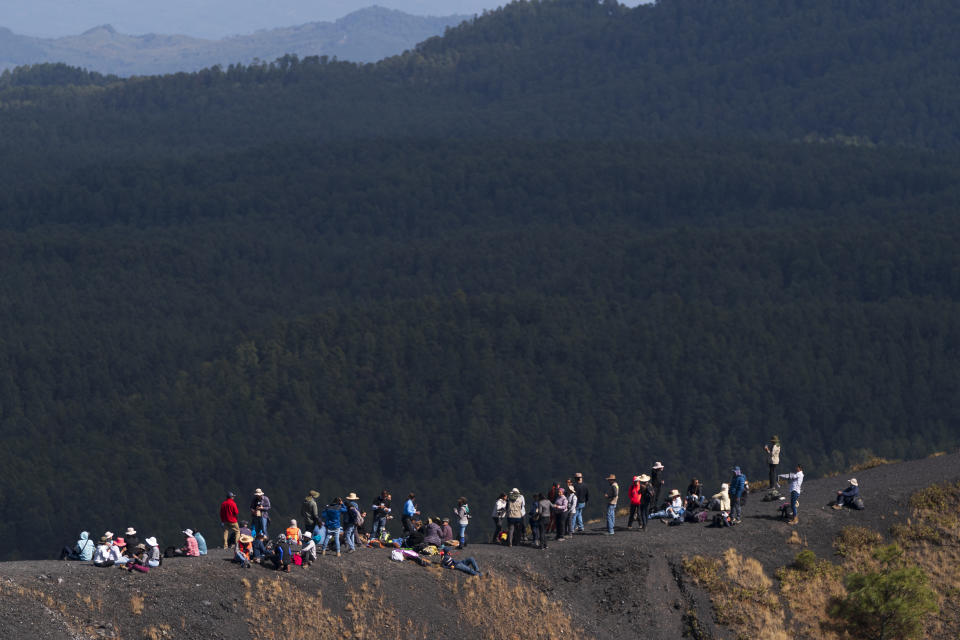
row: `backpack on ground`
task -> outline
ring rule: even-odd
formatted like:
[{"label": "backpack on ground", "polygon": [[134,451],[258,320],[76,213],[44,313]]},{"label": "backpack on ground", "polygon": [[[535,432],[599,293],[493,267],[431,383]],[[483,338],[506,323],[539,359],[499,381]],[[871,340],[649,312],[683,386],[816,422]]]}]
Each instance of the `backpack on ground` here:
[{"label": "backpack on ground", "polygon": [[852,508],[856,510],[864,510],[865,506],[864,502],[861,496],[858,495],[854,497],[852,504]]}]

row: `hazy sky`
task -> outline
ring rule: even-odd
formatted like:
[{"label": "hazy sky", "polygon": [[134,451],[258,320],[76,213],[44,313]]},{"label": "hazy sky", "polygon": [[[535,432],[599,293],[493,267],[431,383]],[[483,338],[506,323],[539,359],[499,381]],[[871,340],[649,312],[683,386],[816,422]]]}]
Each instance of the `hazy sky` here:
[{"label": "hazy sky", "polygon": [[[375,4],[421,15],[474,14],[503,5],[504,0],[0,0],[0,25],[22,35],[49,37],[78,34],[93,27],[109,23],[121,33],[133,35],[152,33],[177,34],[214,38],[230,35],[250,33],[259,29],[296,25],[310,22],[335,20],[355,10]],[[625,4],[636,5],[639,0],[628,0]]]},{"label": "hazy sky", "polygon": [[0,25],[22,35],[49,37],[78,34],[97,25],[110,24],[123,33],[134,35],[149,33],[183,34],[204,37],[217,37],[252,32],[258,29],[301,24],[306,22],[335,20],[355,10],[376,4],[416,14],[427,15],[471,14],[502,5],[498,0],[0,0]]}]

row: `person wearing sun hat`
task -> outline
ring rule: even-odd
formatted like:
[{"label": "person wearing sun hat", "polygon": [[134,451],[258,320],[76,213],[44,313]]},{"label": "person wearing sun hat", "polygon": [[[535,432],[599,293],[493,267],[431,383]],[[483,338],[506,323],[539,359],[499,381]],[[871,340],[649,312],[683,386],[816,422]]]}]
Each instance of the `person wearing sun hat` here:
[{"label": "person wearing sun hat", "polygon": [[574,482],[578,498],[574,522],[574,530],[580,532],[584,532],[583,512],[589,500],[589,489],[585,483],[582,472],[576,472],[574,475]]},{"label": "person wearing sun hat", "polygon": [[124,539],[127,545],[127,548],[131,550],[141,543],[137,535],[137,531],[132,526],[127,528],[124,534]]},{"label": "person wearing sun hat", "polygon": [[848,486],[845,490],[837,492],[837,496],[836,503],[831,507],[835,510],[841,510],[844,506],[853,507],[857,497],[859,497],[859,484],[856,478],[852,478],[848,480]]},{"label": "person wearing sun hat", "polygon": [[779,437],[776,435],[772,435],[769,443],[764,446],[767,457],[769,472],[769,484],[771,490],[779,486],[776,470],[779,463],[781,448]]},{"label": "person wearing sun hat", "polygon": [[665,484],[665,475],[664,466],[661,461],[656,461],[652,467],[650,473],[651,481],[651,486],[654,492],[653,508],[655,509],[659,507],[660,503],[659,498],[661,489]]},{"label": "person wearing sun hat", "polygon": [[607,527],[607,535],[614,535],[614,528],[616,509],[619,497],[619,487],[614,474],[610,474],[606,479],[610,485],[608,490],[604,495],[607,505],[606,523]]},{"label": "person wearing sun hat", "polygon": [[255,538],[257,534],[263,533],[268,536],[269,512],[271,508],[271,503],[269,497],[265,495],[262,489],[258,488],[254,491],[250,506],[250,510],[252,522],[252,534]]},{"label": "person wearing sun hat", "polygon": [[176,550],[175,555],[179,556],[194,557],[199,557],[200,554],[196,538],[195,538],[191,529],[188,528],[182,531],[184,538],[184,544],[180,549]]},{"label": "person wearing sun hat", "polygon": [[146,538],[145,541],[148,549],[147,566],[153,568],[160,566],[162,559],[162,555],[156,537],[152,536]]},{"label": "person wearing sun hat", "polygon": [[363,522],[364,514],[360,509],[358,504],[359,498],[353,491],[345,497],[347,509],[346,523],[345,530],[345,539],[348,545],[347,553],[352,553],[356,551],[357,531]]}]

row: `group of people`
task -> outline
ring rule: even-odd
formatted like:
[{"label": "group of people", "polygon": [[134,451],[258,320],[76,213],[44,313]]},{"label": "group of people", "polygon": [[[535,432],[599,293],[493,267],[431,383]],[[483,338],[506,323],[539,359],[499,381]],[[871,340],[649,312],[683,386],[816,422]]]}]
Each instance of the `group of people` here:
[{"label": "group of people", "polygon": [[[292,565],[308,567],[329,550],[340,558],[343,544],[351,554],[360,546],[384,546],[441,556],[443,565],[479,576],[479,570],[473,557],[459,562],[451,556],[454,550],[467,548],[467,529],[473,516],[465,496],[458,499],[451,516],[422,518],[414,493],[409,493],[400,511],[402,535],[392,540],[386,526],[394,518],[391,492],[384,490],[370,505],[372,525],[367,533],[367,512],[360,507],[360,498],[352,491],[344,498],[336,497],[324,506],[318,505],[319,491],[310,491],[301,504],[299,521],[293,518],[282,532],[270,538],[271,501],[259,487],[253,493],[249,508],[250,518],[241,520],[235,494],[229,491],[218,509],[223,531],[223,549],[232,549],[234,561],[248,569],[254,562],[289,572]],[[739,466],[733,467],[731,481],[720,484],[720,491],[706,497],[700,480],[693,477],[684,495],[672,488],[660,501],[666,484],[664,463],[656,461],[648,472],[633,477],[628,492],[629,510],[625,529],[645,530],[651,518],[670,524],[707,521],[709,511],[719,512],[712,521],[727,526],[741,523],[742,507],[749,490],[749,481]],[[494,531],[492,542],[510,547],[528,542],[538,549],[546,549],[548,533],[555,533],[555,542],[584,531],[583,513],[591,498],[590,490],[579,471],[563,482],[554,482],[547,493],[535,493],[529,503],[517,487],[496,497],[492,516]],[[145,572],[161,564],[164,555],[194,557],[207,554],[206,541],[196,529],[184,529],[182,547],[169,547],[162,555],[155,536],[140,542],[131,526],[122,539],[107,531],[95,546],[85,530],[74,546],[62,549],[61,559],[91,561],[98,567],[118,566]],[[777,474],[781,449],[779,438],[775,434],[764,447],[769,468],[770,492],[767,497],[784,498],[776,491],[783,479],[789,483],[790,502],[782,509],[790,515],[789,523],[797,524],[804,469],[798,464],[791,473]],[[621,493],[615,474],[608,475],[602,497],[607,535],[614,535],[616,512]],[[862,508],[857,480],[853,478],[845,490],[839,491],[833,509]]]},{"label": "group of people", "polygon": [[146,574],[151,568],[160,567],[163,559],[156,536],[147,537],[141,542],[134,527],[128,527],[123,537],[116,536],[110,531],[106,531],[96,544],[90,539],[88,531],[82,531],[75,545],[64,547],[61,552],[60,559],[92,562],[94,566],[102,568],[117,566]]}]

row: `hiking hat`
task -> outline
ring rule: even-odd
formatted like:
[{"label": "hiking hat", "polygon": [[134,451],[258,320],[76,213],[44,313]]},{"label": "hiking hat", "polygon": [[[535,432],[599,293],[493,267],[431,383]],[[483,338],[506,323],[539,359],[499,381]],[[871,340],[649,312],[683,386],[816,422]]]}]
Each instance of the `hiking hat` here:
[{"label": "hiking hat", "polygon": [[607,480],[616,480],[616,476],[614,474],[610,474],[606,479]]},{"label": "hiking hat", "polygon": [[244,544],[249,543],[253,541],[253,537],[249,535],[245,534],[244,534],[240,536],[239,541]]},{"label": "hiking hat", "polygon": [[856,478],[851,478],[853,479],[848,480],[849,484],[850,484],[855,487],[858,487],[858,482]]},{"label": "hiking hat", "polygon": [[110,539],[110,538],[106,536],[102,536],[100,539],[100,543],[104,544],[108,542]]},{"label": "hiking hat", "polygon": [[137,550],[144,551],[146,550],[146,546],[142,543],[140,543],[136,545],[135,549]]},{"label": "hiking hat", "polygon": [[661,461],[656,461],[652,468],[655,469],[662,469],[665,467],[664,466]]},{"label": "hiking hat", "polygon": [[729,488],[729,484],[727,483],[722,483],[721,486],[721,490],[728,490]]},{"label": "hiking hat", "polygon": [[113,532],[112,532],[108,530],[104,533],[104,537],[108,539],[112,539],[114,535]]},{"label": "hiking hat", "polygon": [[558,494],[563,494],[565,493],[565,489],[559,486],[557,490]]},{"label": "hiking hat", "polygon": [[228,491],[227,494],[227,498],[234,498],[236,494],[231,491]]},{"label": "hiking hat", "polygon": [[128,527],[125,533],[125,535],[130,536],[136,535],[136,530],[132,527]]},{"label": "hiking hat", "polygon": [[770,439],[770,442],[774,444],[779,444],[779,438],[777,435],[773,435]]},{"label": "hiking hat", "polygon": [[265,495],[261,488],[257,488],[254,492],[254,495],[261,496]]},{"label": "hiking hat", "polygon": [[149,537],[145,539],[145,541],[149,546],[158,546],[158,542],[155,537]]},{"label": "hiking hat", "polygon": [[449,523],[450,519],[449,517],[445,517],[441,519],[444,522]]},{"label": "hiking hat", "polygon": [[297,523],[295,519],[291,519],[290,522],[290,526],[293,527],[297,527]]},{"label": "hiking hat", "polygon": [[192,530],[188,528],[184,530],[183,529],[182,533],[187,536],[193,536],[193,530]]},{"label": "hiking hat", "polygon": [[640,476],[634,476],[632,480],[632,482],[641,482]]},{"label": "hiking hat", "polygon": [[515,487],[511,489],[511,493],[520,493],[519,489]]},{"label": "hiking hat", "polygon": [[122,547],[126,546],[126,541],[122,538],[117,538],[115,542],[118,547]]},{"label": "hiking hat", "polygon": [[354,493],[356,492],[352,492],[346,496],[346,500],[350,500],[354,501],[359,500],[359,497]]},{"label": "hiking hat", "polygon": [[309,531],[304,531],[302,535],[303,535],[304,538],[312,538],[312,533]]},{"label": "hiking hat", "polygon": [[649,475],[645,474],[640,474],[642,475],[638,476],[638,480],[641,482],[649,482],[651,479]]},{"label": "hiking hat", "polygon": [[577,479],[581,479],[583,478],[583,474],[581,472],[577,472],[574,474],[574,478]]},{"label": "hiking hat", "polygon": [[680,497],[680,492],[676,489],[672,489],[668,497],[672,498],[675,497]]},{"label": "hiking hat", "polygon": [[309,491],[309,497],[311,497],[315,499],[319,497],[321,495],[318,491],[314,490],[310,490],[312,491]]},{"label": "hiking hat", "polygon": [[739,466],[736,466],[732,468],[734,473],[739,475],[741,472],[741,470]]}]

